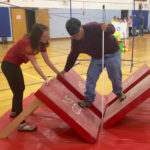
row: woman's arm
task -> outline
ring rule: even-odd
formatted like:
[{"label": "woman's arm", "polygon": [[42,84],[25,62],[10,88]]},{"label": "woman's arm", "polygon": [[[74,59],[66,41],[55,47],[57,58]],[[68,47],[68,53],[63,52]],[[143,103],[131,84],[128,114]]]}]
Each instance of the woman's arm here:
[{"label": "woman's arm", "polygon": [[45,81],[48,80],[48,79],[44,73],[43,73],[38,64],[34,55],[28,55],[28,58],[32,64],[34,68],[37,72]]},{"label": "woman's arm", "polygon": [[46,64],[57,74],[59,74],[59,72],[49,59],[47,52],[41,52],[43,58]]}]

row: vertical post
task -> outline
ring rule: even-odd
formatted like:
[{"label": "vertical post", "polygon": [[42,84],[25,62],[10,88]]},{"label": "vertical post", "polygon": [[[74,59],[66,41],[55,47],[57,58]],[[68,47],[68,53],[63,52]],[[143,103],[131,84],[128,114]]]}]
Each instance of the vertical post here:
[{"label": "vertical post", "polygon": [[[133,65],[133,57],[134,43],[134,19],[135,21],[134,17],[134,13],[133,14],[133,19],[132,32],[133,30],[132,39],[132,53],[131,60],[131,64],[130,73],[132,71]],[[132,11],[135,12],[135,4],[135,0],[133,0],[133,9],[134,11]]]},{"label": "vertical post", "polygon": [[72,5],[71,0],[70,1],[70,18],[72,18]]},{"label": "vertical post", "polygon": [[[103,126],[104,112],[104,72],[103,74],[104,68],[104,31],[102,31],[102,113],[101,126],[101,133],[103,136]],[[105,21],[105,5],[103,5],[103,14],[102,12],[103,18],[103,24]]]}]

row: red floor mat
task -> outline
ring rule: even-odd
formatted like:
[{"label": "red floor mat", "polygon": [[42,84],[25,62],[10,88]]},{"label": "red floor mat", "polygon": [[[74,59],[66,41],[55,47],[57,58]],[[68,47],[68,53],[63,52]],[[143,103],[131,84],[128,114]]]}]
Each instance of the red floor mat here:
[{"label": "red floor mat", "polygon": [[[150,108],[150,99],[147,99],[145,102],[136,107],[136,108],[123,118],[116,124],[112,127],[104,130],[104,135],[99,134],[97,143],[93,144],[89,144],[83,141],[81,137],[78,135],[62,120],[54,113],[47,108],[39,108],[31,115],[27,119],[28,123],[34,124],[38,126],[38,130],[34,132],[30,133],[21,133],[14,130],[11,134],[8,139],[0,139],[0,150],[84,150],[125,150],[129,150],[133,149],[138,150],[149,150],[150,148]],[[0,131],[12,120],[8,117],[9,113],[7,113],[0,118]],[[24,101],[25,105],[33,99],[33,94]]]}]

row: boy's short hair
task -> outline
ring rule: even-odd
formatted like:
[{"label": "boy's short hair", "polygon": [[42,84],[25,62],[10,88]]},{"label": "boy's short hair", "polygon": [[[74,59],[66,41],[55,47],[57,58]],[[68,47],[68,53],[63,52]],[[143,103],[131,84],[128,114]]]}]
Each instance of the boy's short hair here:
[{"label": "boy's short hair", "polygon": [[79,31],[79,27],[80,29],[81,24],[80,20],[79,20],[75,18],[70,18],[66,23],[66,27],[67,31],[71,36],[78,33]]}]

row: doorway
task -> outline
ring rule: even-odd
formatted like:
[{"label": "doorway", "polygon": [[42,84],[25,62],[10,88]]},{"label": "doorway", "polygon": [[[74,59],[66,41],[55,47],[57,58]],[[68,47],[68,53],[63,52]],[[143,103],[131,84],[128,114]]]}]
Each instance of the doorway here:
[{"label": "doorway", "polygon": [[25,9],[26,19],[27,33],[29,33],[31,31],[32,27],[35,22],[35,9],[31,8],[33,9]]},{"label": "doorway", "polygon": [[127,18],[126,19],[128,20],[129,19],[128,16],[128,10],[121,10],[121,19]]},{"label": "doorway", "polygon": [[[12,27],[13,37],[13,41],[15,42],[17,41],[25,35],[27,31],[26,28],[26,20],[25,13],[25,9],[19,8],[11,8]],[[22,30],[17,30],[20,29]]]}]

